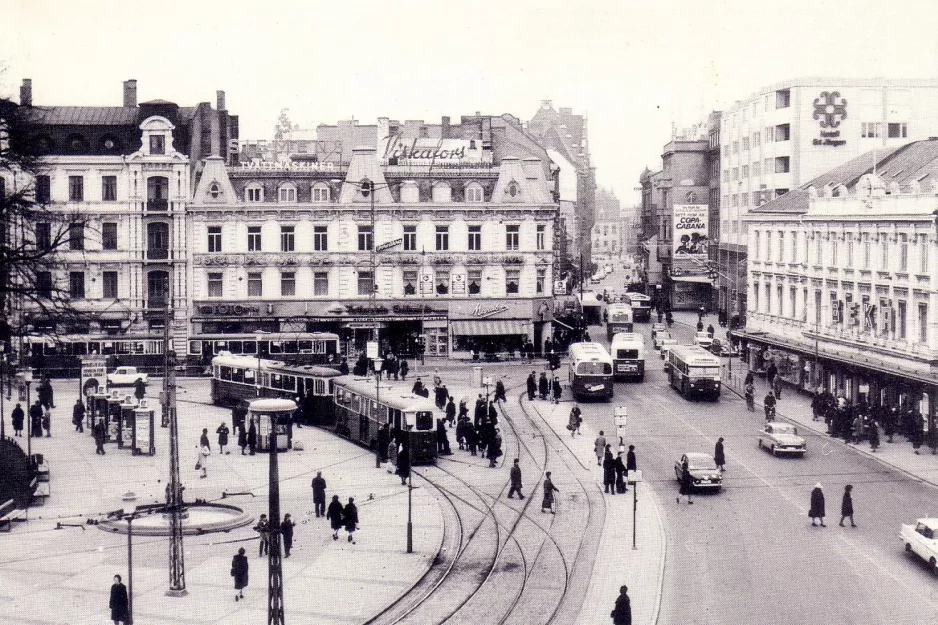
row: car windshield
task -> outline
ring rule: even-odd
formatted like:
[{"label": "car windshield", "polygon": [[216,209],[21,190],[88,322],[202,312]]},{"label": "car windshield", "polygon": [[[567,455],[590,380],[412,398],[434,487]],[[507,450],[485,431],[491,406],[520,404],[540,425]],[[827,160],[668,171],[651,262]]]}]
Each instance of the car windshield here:
[{"label": "car windshield", "polygon": [[777,434],[797,434],[797,429],[793,426],[789,424],[780,424],[773,426],[772,431]]},{"label": "car windshield", "polygon": [[713,459],[709,457],[702,457],[698,458],[688,458],[690,470],[716,470],[716,465]]}]

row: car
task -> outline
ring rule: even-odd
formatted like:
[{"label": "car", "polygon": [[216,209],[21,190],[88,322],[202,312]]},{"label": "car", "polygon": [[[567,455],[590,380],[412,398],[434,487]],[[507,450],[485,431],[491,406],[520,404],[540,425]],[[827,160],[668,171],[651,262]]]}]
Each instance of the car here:
[{"label": "car", "polygon": [[709,350],[713,342],[713,338],[706,332],[697,332],[694,337],[693,344],[701,346],[705,349]]},{"label": "car", "polygon": [[907,553],[913,553],[927,562],[933,573],[938,573],[938,518],[919,518],[915,525],[907,524],[901,524],[900,537]]},{"label": "car", "polygon": [[668,327],[664,324],[660,323],[653,323],[651,327],[651,335],[653,342],[656,335],[658,331],[668,331]]},{"label": "car", "polygon": [[676,479],[681,482],[683,473],[682,468],[685,457],[687,459],[692,480],[692,486],[696,488],[701,488],[714,489],[718,490],[722,488],[722,475],[718,468],[712,456],[702,453],[691,452],[682,455],[680,459],[675,462],[674,467]]},{"label": "car", "polygon": [[666,330],[662,330],[655,333],[653,340],[653,345],[655,349],[660,349],[662,344],[664,340],[668,340],[672,339],[670,332]]},{"label": "car", "polygon": [[599,284],[601,281],[603,276],[601,276],[597,274],[594,274],[590,279],[590,283],[593,284]]},{"label": "car", "polygon": [[668,369],[668,355],[671,347],[678,344],[678,340],[671,338],[662,338],[659,348],[660,358],[665,361],[665,371],[669,370]]},{"label": "car", "polygon": [[798,434],[797,428],[789,423],[771,421],[766,423],[759,431],[758,445],[759,449],[766,449],[776,456],[780,454],[795,454],[803,456],[807,451],[806,440]]},{"label": "car", "polygon": [[143,381],[144,385],[148,383],[148,374],[137,371],[136,367],[128,366],[122,366],[116,368],[114,372],[107,375],[107,380],[109,385],[120,386],[125,385],[127,386],[135,384],[138,379]]}]

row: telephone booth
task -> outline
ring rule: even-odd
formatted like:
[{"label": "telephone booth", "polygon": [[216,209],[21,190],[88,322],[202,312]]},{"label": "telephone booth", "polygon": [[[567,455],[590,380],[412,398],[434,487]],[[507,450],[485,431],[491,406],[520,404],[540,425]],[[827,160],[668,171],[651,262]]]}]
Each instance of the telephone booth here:
[{"label": "telephone booth", "polygon": [[133,411],[133,426],[131,434],[131,447],[133,455],[149,455],[151,456],[155,454],[155,448],[153,432],[154,430],[154,410],[148,407],[148,400],[145,398],[140,400],[139,405]]},{"label": "telephone booth", "polygon": [[250,418],[254,420],[257,433],[257,450],[262,451],[269,451],[272,430],[276,433],[276,443],[278,451],[284,451],[292,447],[292,416],[296,410],[296,404],[293,400],[281,399],[257,399],[250,402],[248,410]]},{"label": "telephone booth", "polygon": [[118,441],[121,417],[122,405],[124,399],[119,390],[113,389],[107,400],[107,408],[105,424],[105,431],[106,435],[105,442],[114,442]]},{"label": "telephone booth", "polygon": [[87,422],[86,427],[93,436],[94,426],[97,422],[102,421],[107,425],[108,401],[109,396],[105,393],[96,393],[88,396],[88,404],[86,407],[86,418]]},{"label": "telephone booth", "polygon": [[117,426],[117,440],[118,448],[132,448],[135,414],[137,406],[136,401],[133,395],[125,395],[120,405],[120,409],[119,420]]}]

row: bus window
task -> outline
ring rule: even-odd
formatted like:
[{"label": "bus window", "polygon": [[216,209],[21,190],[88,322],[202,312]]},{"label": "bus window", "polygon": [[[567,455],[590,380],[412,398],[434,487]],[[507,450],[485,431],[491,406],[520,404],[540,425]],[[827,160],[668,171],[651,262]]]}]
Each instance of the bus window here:
[{"label": "bus window", "polygon": [[326,391],[325,390],[325,380],[319,379],[314,379],[314,394],[319,395],[324,395]]},{"label": "bus window", "polygon": [[114,343],[110,341],[107,341],[102,344],[102,348],[101,355],[113,355],[115,352]]},{"label": "bus window", "polygon": [[697,376],[718,378],[720,375],[720,367],[696,366],[690,366],[688,373],[689,376]]},{"label": "bus window", "polygon": [[255,373],[254,369],[245,369],[243,372],[243,378],[245,383],[250,384],[254,384],[256,380]]},{"label": "bus window", "polygon": [[640,356],[637,349],[617,349],[615,358],[630,359],[636,359]]},{"label": "bus window", "polygon": [[590,362],[583,362],[578,365],[577,372],[578,375],[607,375],[612,373],[612,368],[608,363]]},{"label": "bus window", "polygon": [[313,341],[312,350],[313,348],[313,353],[318,354],[323,354],[327,353],[327,341]]},{"label": "bus window", "polygon": [[360,396],[354,393],[350,393],[350,400],[349,404],[351,410],[357,413],[360,412]]}]

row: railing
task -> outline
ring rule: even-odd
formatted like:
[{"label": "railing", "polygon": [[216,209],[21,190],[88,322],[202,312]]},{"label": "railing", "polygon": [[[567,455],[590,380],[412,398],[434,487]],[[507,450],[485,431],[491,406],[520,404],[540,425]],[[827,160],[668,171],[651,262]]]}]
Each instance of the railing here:
[{"label": "railing", "polygon": [[149,309],[166,309],[168,305],[168,298],[149,298],[146,303],[146,307]]},{"label": "railing", "polygon": [[148,199],[146,203],[146,211],[157,211],[164,212],[168,211],[169,202],[165,199]]},{"label": "railing", "polygon": [[146,250],[146,256],[147,260],[165,260],[169,259],[169,249],[165,248],[151,248]]}]

